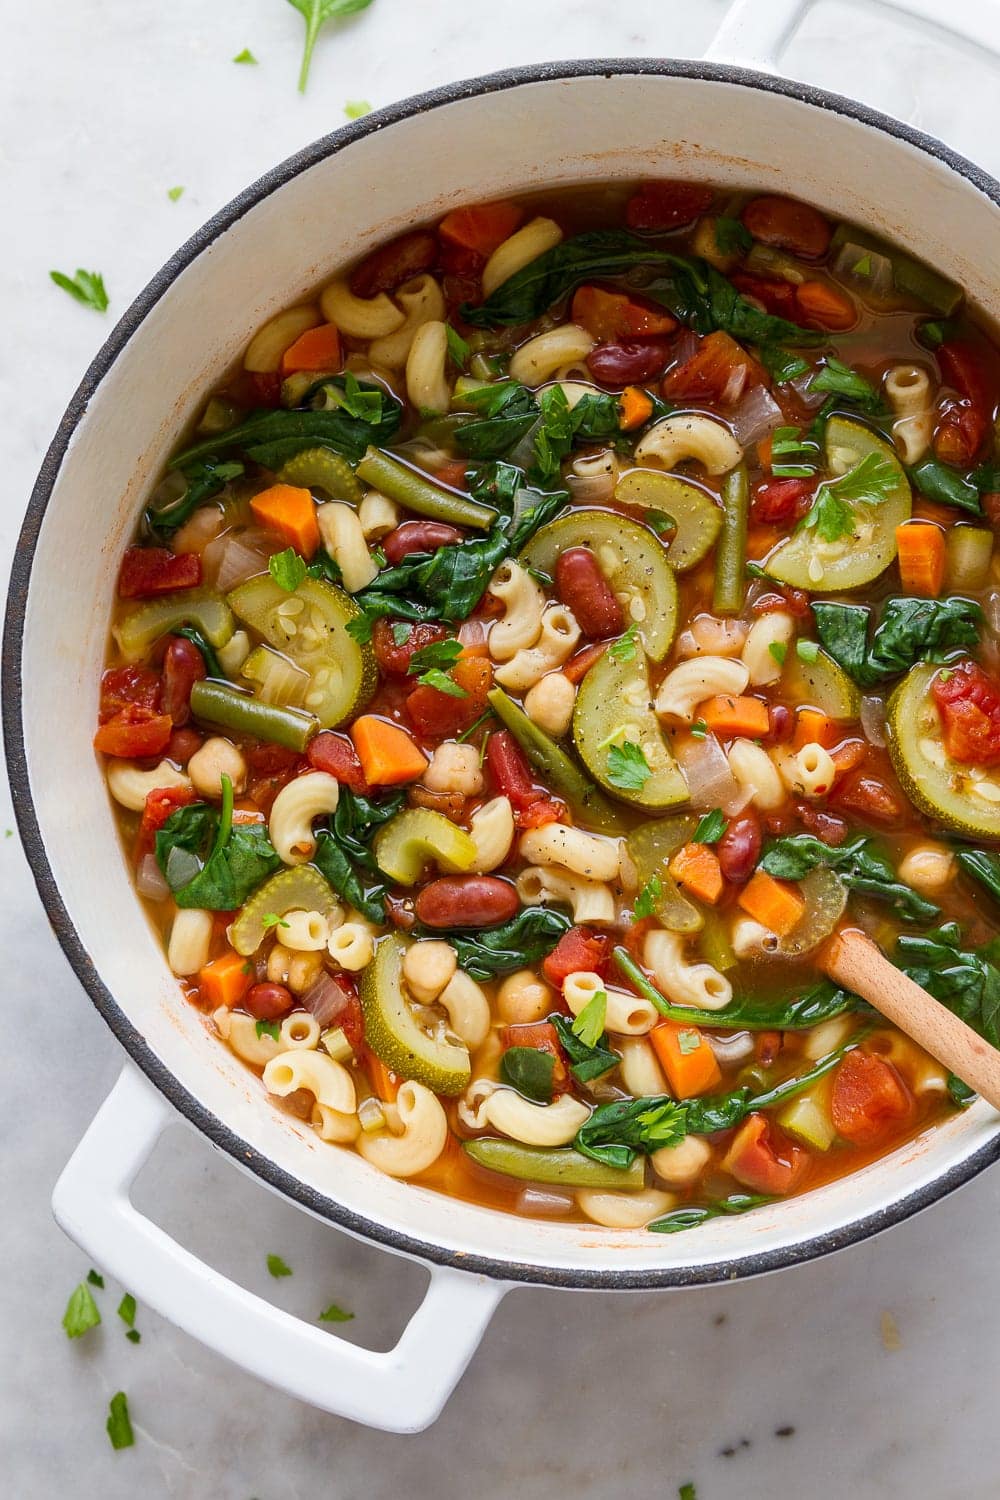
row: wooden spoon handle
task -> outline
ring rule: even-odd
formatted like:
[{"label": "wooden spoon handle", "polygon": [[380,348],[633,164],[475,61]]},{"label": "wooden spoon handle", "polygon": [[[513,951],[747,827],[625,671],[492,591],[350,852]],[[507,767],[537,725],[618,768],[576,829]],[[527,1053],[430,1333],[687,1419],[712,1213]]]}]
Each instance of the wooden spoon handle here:
[{"label": "wooden spoon handle", "polygon": [[893,965],[869,937],[855,929],[835,934],[820,957],[821,968],[838,984],[865,999],[928,1052],[996,1108],[1000,1110],[1000,1053],[951,1011]]}]

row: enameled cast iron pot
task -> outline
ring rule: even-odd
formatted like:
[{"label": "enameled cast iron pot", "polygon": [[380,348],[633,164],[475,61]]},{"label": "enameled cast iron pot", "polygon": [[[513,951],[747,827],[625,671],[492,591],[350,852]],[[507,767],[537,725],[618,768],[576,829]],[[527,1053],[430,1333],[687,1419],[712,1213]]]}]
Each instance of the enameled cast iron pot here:
[{"label": "enameled cast iron pot", "polygon": [[[67,1168],[53,1199],[60,1224],[144,1302],[241,1365],[308,1402],[387,1430],[416,1431],[433,1421],[473,1352],[499,1298],[516,1282],[603,1289],[674,1287],[725,1281],[797,1263],[863,1239],[945,1195],[1000,1155],[999,1118],[981,1102],[885,1160],[818,1191],[673,1238],[514,1218],[381,1176],[358,1155],[324,1146],[303,1124],[271,1106],[257,1080],[206,1032],[202,1016],[183,1000],[131,885],[91,738],[118,562],[148,489],[184,424],[261,323],[367,249],[458,204],[551,185],[662,175],[801,194],[832,214],[869,225],[957,279],[986,314],[1000,317],[1000,290],[992,278],[1000,215],[1000,184],[937,142],[846,100],[741,67],[654,60],[546,65],[478,79],[404,102],[337,131],[271,172],[207,224],[158,274],[120,322],[84,379],[56,434],[31,500],[12,575],[4,656],[5,731],[18,823],[40,892],[59,940],[89,995],[132,1059]],[[132,1207],[127,1189],[175,1110],[256,1177],[321,1219],[430,1265],[430,1291],[394,1350],[373,1354],[275,1309],[205,1266]],[[800,0],[740,0],[715,53],[757,57],[789,31]]]}]

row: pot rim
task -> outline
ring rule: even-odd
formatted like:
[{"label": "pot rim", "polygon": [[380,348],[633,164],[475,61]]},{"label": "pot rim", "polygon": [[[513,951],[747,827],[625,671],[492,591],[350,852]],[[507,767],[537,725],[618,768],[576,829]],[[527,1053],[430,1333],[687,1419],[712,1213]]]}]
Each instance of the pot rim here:
[{"label": "pot rim", "polygon": [[21,709],[23,631],[35,550],[43,518],[67,448],[96,390],[145,319],[176,278],[241,217],[296,176],[375,131],[457,101],[533,84],[591,77],[646,75],[731,84],[785,97],[856,120],[936,158],[1000,206],[1000,181],[941,141],[868,106],[817,87],[736,65],[656,58],[569,60],[517,67],[443,86],[408,98],[342,126],[277,164],[216,213],[164,263],[122,316],[86,371],[60,422],[36,480],[16,546],[9,586],[0,671],[3,733],[15,815],[22,843],[49,922],[78,979],[120,1044],[167,1100],[215,1145],[273,1189],[316,1216],[394,1252],[505,1281],[578,1289],[637,1290],[728,1282],[806,1262],[860,1242],[926,1208],[969,1181],[1000,1156],[1000,1134],[926,1185],[848,1225],[770,1251],[691,1266],[635,1269],[550,1267],[449,1250],[347,1209],[254,1150],[184,1087],[157,1057],[105,985],[78,934],[58,888],[46,852],[32,798]]}]

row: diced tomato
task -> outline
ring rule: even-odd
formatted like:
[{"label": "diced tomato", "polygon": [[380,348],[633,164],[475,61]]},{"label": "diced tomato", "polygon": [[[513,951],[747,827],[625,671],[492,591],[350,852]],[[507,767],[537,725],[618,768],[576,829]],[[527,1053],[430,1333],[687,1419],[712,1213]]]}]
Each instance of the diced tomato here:
[{"label": "diced tomato", "polygon": [[942,344],[936,353],[943,378],[958,392],[958,399],[946,403],[936,426],[934,437],[934,450],[939,461],[966,466],[979,456],[991,427],[996,398],[983,357],[975,346],[966,341],[952,340]]},{"label": "diced tomato", "polygon": [[451,821],[458,823],[464,822],[467,803],[466,797],[461,793],[432,790],[418,782],[410,785],[407,789],[406,797],[408,806],[426,808],[440,813]]},{"label": "diced tomato", "polygon": [[256,741],[251,741],[241,746],[251,772],[248,783],[247,792],[253,803],[267,815],[279,791],[293,779],[299,772],[308,768],[308,760],[297,752],[278,746]]},{"label": "diced tomato", "polygon": [[486,762],[499,792],[510,800],[518,826],[522,826],[522,821],[528,809],[540,801],[547,800],[545,792],[534,783],[529,763],[513,736],[506,729],[491,734],[487,743]]},{"label": "diced tomato", "polygon": [[580,682],[592,666],[604,653],[608,645],[607,641],[598,641],[584,647],[572,656],[565,664],[563,668],[564,675],[575,685]]},{"label": "diced tomato", "polygon": [[307,758],[311,767],[326,772],[355,792],[365,795],[369,789],[358,757],[350,740],[345,736],[329,731],[322,731],[311,740],[307,749]]},{"label": "diced tomato", "polygon": [[414,725],[421,734],[432,737],[441,737],[468,729],[486,710],[488,693],[492,685],[492,662],[484,656],[462,656],[450,671],[450,680],[465,693],[462,697],[451,695],[428,684],[419,684],[407,698],[406,706]]},{"label": "diced tomato", "polygon": [[441,626],[427,623],[419,623],[408,625],[409,634],[397,645],[393,632],[393,623],[385,619],[377,619],[373,625],[372,642],[377,661],[381,670],[391,676],[405,677],[408,673],[411,659],[415,652],[425,646],[448,639],[449,632]]},{"label": "diced tomato", "polygon": [[662,394],[667,400],[682,399],[734,403],[759,372],[759,368],[743,348],[724,331],[716,331],[703,338],[696,353],[689,359],[666,374],[661,385]]},{"label": "diced tomato", "polygon": [[789,477],[768,480],[756,485],[751,508],[753,519],[760,523],[788,527],[808,510],[818,482],[815,478],[797,478]]},{"label": "diced tomato", "polygon": [[335,997],[327,990],[328,1006],[324,1013],[324,1028],[341,1028],[343,1032],[356,1057],[360,1059],[364,1047],[365,1037],[363,1012],[354,983],[345,975],[328,976],[340,992],[340,997]]},{"label": "diced tomato", "polygon": [[951,759],[961,764],[992,766],[1000,764],[1000,684],[973,661],[963,661],[953,668],[938,674],[932,683],[931,693],[940,714],[946,752]]},{"label": "diced tomato", "polygon": [[502,200],[492,203],[468,206],[450,211],[440,223],[438,232],[444,244],[462,247],[485,259],[505,240],[515,232],[523,219],[523,210],[513,202]]},{"label": "diced tomato", "polygon": [[797,321],[798,310],[795,293],[795,288],[791,283],[758,276],[744,272],[737,272],[730,278],[740,293],[762,304],[766,311],[793,321]]},{"label": "diced tomato", "polygon": [[759,615],[778,611],[791,613],[796,619],[805,620],[811,613],[811,606],[808,594],[804,591],[788,586],[776,586],[757,598],[751,607],[753,613]]},{"label": "diced tomato", "polygon": [[438,258],[438,243],[436,235],[428,229],[418,229],[406,233],[373,251],[351,272],[349,283],[351,292],[359,298],[371,298],[382,292],[389,292],[407,280],[431,270]]},{"label": "diced tomato", "polygon": [[842,783],[834,786],[833,799],[838,807],[851,810],[867,820],[887,825],[895,824],[902,818],[905,809],[901,798],[882,779],[856,771],[849,774]]},{"label": "diced tomato", "polygon": [[274,408],[280,405],[282,378],[280,371],[273,372],[244,372],[244,379],[241,383],[240,395],[245,388],[249,404]]},{"label": "diced tomato", "polygon": [[549,1021],[508,1025],[503,1028],[502,1041],[505,1049],[518,1048],[529,1048],[546,1053],[554,1058],[553,1081],[553,1093],[566,1092],[570,1087],[569,1069],[556,1029]]},{"label": "diced tomato", "polygon": [[849,773],[865,763],[868,759],[869,747],[865,740],[855,739],[849,739],[836,746],[832,751],[832,757],[838,778],[844,777]]},{"label": "diced tomato", "polygon": [[711,206],[714,194],[710,187],[689,182],[673,180],[657,180],[644,183],[627,203],[625,217],[629,229],[648,231],[667,231],[692,222]]},{"label": "diced tomato", "polygon": [[613,342],[621,340],[667,336],[677,328],[677,322],[664,308],[649,300],[594,284],[585,284],[576,291],[571,304],[571,317],[573,322],[582,326],[599,342]]},{"label": "diced tomato", "polygon": [[554,948],[542,961],[542,970],[548,982],[559,989],[570,974],[578,972],[595,972],[604,978],[612,946],[610,936],[584,927],[576,926],[564,933]]},{"label": "diced tomato", "polygon": [[1000,529],[1000,493],[985,493],[980,497],[985,516],[994,530]]},{"label": "diced tomato", "polygon": [[99,727],[93,741],[95,749],[110,756],[124,758],[139,758],[161,754],[167,747],[173,728],[173,723],[169,715],[156,713],[149,709],[134,705],[128,705]]},{"label": "diced tomato", "polygon": [[[435,478],[442,484],[458,490],[466,490],[466,479],[469,469],[469,461],[462,459],[456,459],[444,462],[435,471]],[[448,539],[453,542],[463,540],[467,533],[460,531],[456,527],[457,535]]]},{"label": "diced tomato", "polygon": [[787,1194],[800,1183],[809,1166],[810,1158],[804,1149],[792,1143],[761,1113],[753,1113],[737,1132],[722,1163],[723,1169],[753,1191],[770,1196]]},{"label": "diced tomato", "polygon": [[149,668],[134,665],[107,669],[102,675],[99,720],[103,725],[127,707],[139,707],[153,712],[159,710],[162,687],[160,676]]},{"label": "diced tomato", "polygon": [[197,586],[201,583],[202,569],[201,558],[197,553],[173,554],[166,548],[133,546],[128,549],[123,557],[119,575],[118,594],[121,599],[146,598]]},{"label": "diced tomato", "polygon": [[806,258],[817,259],[825,254],[831,240],[831,229],[828,222],[819,211],[810,205],[776,195],[761,195],[748,202],[742,210],[741,219],[754,238],[770,246],[790,251]]},{"label": "diced tomato", "polygon": [[162,712],[169,714],[175,726],[180,726],[186,723],[190,717],[190,698],[193,684],[207,676],[204,660],[201,653],[194,643],[183,637],[168,637],[163,663],[163,686],[161,702]]},{"label": "diced tomato", "polygon": [[898,1072],[887,1060],[854,1048],[840,1063],[834,1076],[831,1099],[833,1123],[839,1135],[859,1145],[872,1145],[896,1124],[908,1119],[912,1111],[912,1099]]},{"label": "diced tomato", "polygon": [[176,786],[151,790],[147,795],[138,833],[135,855],[137,861],[153,848],[155,833],[162,828],[173,812],[198,800],[196,792],[189,786]]},{"label": "diced tomato", "polygon": [[546,826],[564,819],[566,810],[563,805],[549,798],[542,797],[516,815],[517,826],[525,831]]}]

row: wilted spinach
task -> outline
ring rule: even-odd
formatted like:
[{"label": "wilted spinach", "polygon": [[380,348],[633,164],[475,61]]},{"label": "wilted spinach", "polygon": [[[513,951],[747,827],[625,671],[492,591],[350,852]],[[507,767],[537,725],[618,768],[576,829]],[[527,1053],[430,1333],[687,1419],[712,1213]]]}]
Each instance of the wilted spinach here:
[{"label": "wilted spinach", "polygon": [[312,862],[339,895],[371,922],[385,922],[384,884],[370,847],[371,840],[378,829],[399,812],[405,801],[405,793],[396,793],[378,802],[341,785],[337,809],[324,827],[318,829]]},{"label": "wilted spinach", "polygon": [[905,921],[930,922],[940,915],[940,909],[897,880],[894,868],[869,837],[859,836],[835,848],[808,834],[799,834],[778,839],[767,847],[759,867],[775,878],[794,881],[801,880],[814,868],[823,867],[834,870],[847,888],[889,904],[897,915]]},{"label": "wilted spinach", "polygon": [[915,662],[942,661],[956,648],[973,646],[978,643],[982,611],[978,604],[955,596],[940,600],[896,596],[887,600],[870,642],[868,634],[873,611],[862,605],[815,601],[813,608],[818,634],[825,649],[860,687],[873,688],[907,671]]},{"label": "wilted spinach", "polygon": [[1000,938],[978,950],[963,950],[961,927],[952,921],[922,936],[901,935],[898,940],[896,961],[911,978],[944,1004],[996,1048],[1000,1048],[1000,945]]},{"label": "wilted spinach", "polygon": [[588,1045],[574,1032],[572,1021],[566,1016],[556,1013],[548,1018],[558,1034],[562,1047],[570,1063],[570,1070],[579,1082],[587,1083],[602,1076],[620,1063],[621,1057],[609,1047],[605,1032],[593,1046]]},{"label": "wilted spinach", "polygon": [[179,907],[226,911],[235,910],[244,904],[257,886],[281,866],[281,860],[272,846],[264,823],[232,824],[233,797],[231,783],[224,776],[222,805],[220,811],[206,803],[196,803],[175,810],[155,836],[155,856]]},{"label": "wilted spinach", "polygon": [[526,907],[510,920],[495,928],[472,934],[462,929],[445,932],[418,927],[413,929],[414,936],[445,938],[457,952],[459,967],[474,979],[483,980],[510,973],[537,962],[548,954],[572,924],[565,914],[550,908]]},{"label": "wilted spinach", "polygon": [[239,462],[217,462],[211,458],[184,463],[180,471],[187,482],[187,489],[176,501],[161,508],[147,507],[144,517],[147,528],[159,539],[167,537],[181,526],[200,505],[220,492],[231,481],[243,475],[245,466]]}]

